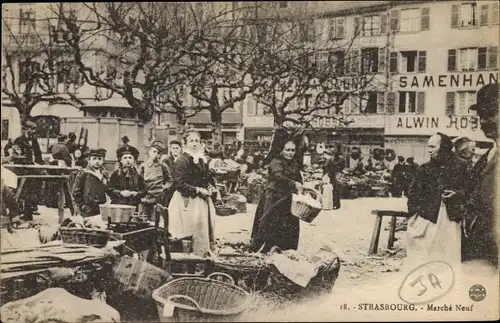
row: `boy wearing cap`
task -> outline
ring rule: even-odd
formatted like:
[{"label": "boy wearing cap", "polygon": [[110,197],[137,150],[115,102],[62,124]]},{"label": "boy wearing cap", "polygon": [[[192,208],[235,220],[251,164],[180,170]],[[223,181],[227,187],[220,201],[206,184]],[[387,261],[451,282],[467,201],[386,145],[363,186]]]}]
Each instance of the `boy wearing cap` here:
[{"label": "boy wearing cap", "polygon": [[149,219],[153,219],[154,208],[156,204],[165,205],[165,196],[164,191],[172,187],[172,179],[171,174],[167,165],[160,161],[160,156],[164,150],[163,144],[159,141],[154,141],[150,146],[147,154],[148,156],[145,162],[140,165],[138,173],[144,178],[147,192],[146,195],[142,200],[142,213],[148,216]]},{"label": "boy wearing cap", "polygon": [[106,151],[105,149],[100,148],[98,149],[92,149],[89,151],[88,166],[77,173],[72,191],[75,202],[79,209],[80,213],[83,217],[88,217],[100,214],[100,210],[99,205],[106,203],[107,181],[107,175],[102,167],[104,162]]},{"label": "boy wearing cap", "polygon": [[111,174],[108,186],[108,192],[111,199],[111,203],[116,204],[132,205],[138,207],[142,198],[146,195],[146,186],[143,178],[137,171],[135,167],[135,151],[130,146],[124,145],[117,150],[117,156],[121,166]]}]

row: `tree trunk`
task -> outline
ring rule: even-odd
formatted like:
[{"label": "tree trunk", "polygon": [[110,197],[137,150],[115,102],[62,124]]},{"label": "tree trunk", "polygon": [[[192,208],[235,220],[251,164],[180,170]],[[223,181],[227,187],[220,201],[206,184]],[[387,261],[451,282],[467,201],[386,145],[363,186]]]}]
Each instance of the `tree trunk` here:
[{"label": "tree trunk", "polygon": [[155,130],[156,126],[153,117],[153,119],[148,122],[146,122],[145,121],[143,130],[144,132],[144,137],[143,144],[146,149],[147,150],[150,145],[155,139],[156,135]]},{"label": "tree trunk", "polygon": [[223,145],[222,130],[222,113],[218,111],[211,111],[211,119],[212,141],[213,147],[210,148],[214,149],[222,149]]},{"label": "tree trunk", "polygon": [[179,110],[176,114],[176,123],[177,121],[176,130],[177,138],[180,139],[183,137],[185,131],[187,120],[185,113],[186,112],[180,111]]}]

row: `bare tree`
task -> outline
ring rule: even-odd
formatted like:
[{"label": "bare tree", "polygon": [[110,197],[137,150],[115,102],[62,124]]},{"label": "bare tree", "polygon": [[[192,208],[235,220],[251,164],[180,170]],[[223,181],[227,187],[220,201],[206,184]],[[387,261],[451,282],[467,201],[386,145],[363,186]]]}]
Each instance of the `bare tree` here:
[{"label": "bare tree", "polygon": [[[252,96],[274,116],[275,127],[298,126],[312,127],[317,118],[328,115],[342,125],[346,125],[351,122],[348,117],[349,112],[343,109],[345,100],[351,100],[357,104],[360,113],[366,113],[366,95],[380,86],[382,81],[376,74],[383,64],[376,59],[378,52],[369,51],[363,52],[356,48],[356,43],[359,38],[361,27],[356,30],[354,36],[348,38],[331,36],[325,42],[317,32],[313,15],[304,19],[283,18],[276,14],[260,21],[260,28],[266,30],[267,40],[258,42],[262,45],[261,54],[263,68],[256,70],[253,79],[259,84]],[[381,53],[386,48],[380,48]]]},{"label": "bare tree", "polygon": [[[67,53],[67,48],[54,42],[55,35],[51,32],[49,19],[36,20],[29,8],[27,12],[21,12],[24,16],[16,19],[5,14],[2,18],[4,32],[3,56],[2,77],[2,92],[19,112],[22,124],[28,120],[33,109],[38,103],[45,101],[51,104],[56,103],[72,105],[79,108],[83,103],[78,97],[77,92],[83,83],[82,79],[72,63],[71,57]],[[17,23],[19,30],[12,29]],[[48,32],[40,32],[40,28]]]},{"label": "bare tree", "polygon": [[[185,105],[178,93],[188,81],[199,73],[190,60],[189,54],[198,42],[200,29],[210,28],[210,21],[205,21],[206,25],[201,25],[194,7],[187,3],[87,3],[82,5],[91,18],[82,21],[68,17],[63,9],[65,5],[59,3],[57,13],[64,26],[71,34],[67,41],[78,68],[87,83],[96,87],[106,89],[111,93],[116,93],[125,98],[141,120],[146,123],[147,141],[154,140],[154,126],[152,121],[156,110],[165,102],[174,103],[174,113],[178,114],[178,120],[182,122],[191,112],[184,111]],[[81,43],[92,43],[93,51],[83,52]],[[103,70],[103,65],[107,65],[107,71]],[[99,60],[100,64],[94,62]]]}]

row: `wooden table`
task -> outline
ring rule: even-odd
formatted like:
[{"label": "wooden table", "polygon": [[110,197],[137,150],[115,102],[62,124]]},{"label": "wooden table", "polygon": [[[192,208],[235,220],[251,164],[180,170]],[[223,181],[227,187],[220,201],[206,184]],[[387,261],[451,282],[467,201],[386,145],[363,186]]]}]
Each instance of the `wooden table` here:
[{"label": "wooden table", "polygon": [[[70,190],[70,177],[72,173],[78,171],[80,168],[66,167],[62,167],[51,165],[23,165],[7,164],[2,166],[14,173],[20,180],[15,196],[15,200],[18,201],[25,186],[27,179],[37,179],[42,181],[51,180],[58,180],[59,184],[59,192],[58,207],[59,223],[61,223],[64,217],[64,213],[65,195],[71,197]],[[65,202],[67,202],[73,216],[75,214],[75,210],[72,198]]]},{"label": "wooden table", "polygon": [[368,253],[371,254],[376,254],[378,249],[379,239],[381,230],[382,218],[385,216],[390,216],[391,218],[389,234],[388,242],[387,247],[389,249],[393,247],[395,239],[396,220],[398,216],[399,217],[409,218],[411,216],[407,212],[403,211],[387,210],[372,210],[371,214],[375,215],[377,216],[372,236]]}]

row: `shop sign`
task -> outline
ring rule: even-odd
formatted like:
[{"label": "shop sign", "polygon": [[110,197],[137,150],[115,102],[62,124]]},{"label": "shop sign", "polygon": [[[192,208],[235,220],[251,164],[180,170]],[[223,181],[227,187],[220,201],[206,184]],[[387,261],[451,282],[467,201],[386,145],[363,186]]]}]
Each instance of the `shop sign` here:
[{"label": "shop sign", "polygon": [[479,120],[477,116],[421,116],[396,116],[390,116],[390,120],[388,130],[386,127],[386,133],[395,134],[413,134],[428,135],[439,131],[453,136],[460,135],[466,135],[467,132],[477,132],[480,128]]},{"label": "shop sign", "polygon": [[311,122],[312,128],[336,128],[345,127],[368,128],[384,128],[384,115],[378,115],[374,114],[372,115],[364,115],[342,116],[319,116],[314,118]]},{"label": "shop sign", "polygon": [[481,87],[493,83],[498,83],[498,73],[477,73],[441,74],[443,75],[425,75],[401,76],[399,78],[399,88],[404,89],[410,88],[415,89],[432,88],[436,87],[445,88],[452,88]]}]

